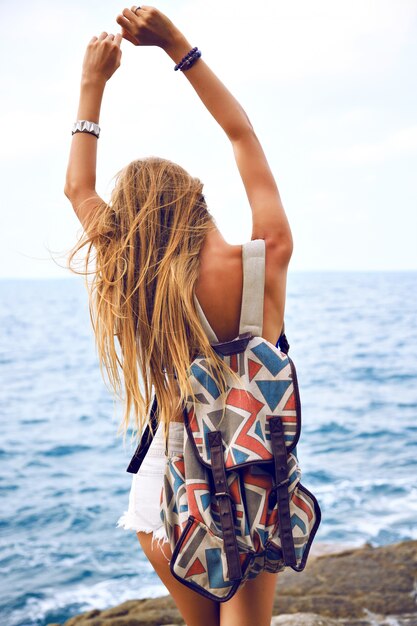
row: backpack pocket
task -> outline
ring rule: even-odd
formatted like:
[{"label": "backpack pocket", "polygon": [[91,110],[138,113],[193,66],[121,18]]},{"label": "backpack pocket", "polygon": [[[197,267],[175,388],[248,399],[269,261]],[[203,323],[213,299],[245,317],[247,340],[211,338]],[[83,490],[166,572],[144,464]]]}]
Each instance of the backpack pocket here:
[{"label": "backpack pocket", "polygon": [[[203,523],[190,515],[174,550],[170,564],[171,573],[182,583],[206,597],[220,602],[225,601],[234,595],[238,587],[242,584],[242,580],[230,581],[228,577],[228,569],[223,540],[217,536]],[[243,574],[252,560],[252,554],[241,552],[240,557]]]},{"label": "backpack pocket", "polygon": [[[312,542],[319,526],[321,518],[321,510],[317,498],[303,485],[300,482],[295,490],[290,502],[290,506],[294,540],[296,546],[297,565],[292,568],[298,572],[304,569]],[[298,551],[297,546],[300,546]]]},{"label": "backpack pocket", "polygon": [[[290,513],[293,538],[297,564],[290,566],[296,571],[302,571],[305,567],[309,551],[313,540],[321,520],[321,512],[319,504],[316,498],[305,486],[298,482],[291,493],[290,500]],[[276,527],[267,543],[271,557],[271,568],[273,560],[279,562],[282,558],[282,554],[280,537],[279,522],[277,522]]]}]

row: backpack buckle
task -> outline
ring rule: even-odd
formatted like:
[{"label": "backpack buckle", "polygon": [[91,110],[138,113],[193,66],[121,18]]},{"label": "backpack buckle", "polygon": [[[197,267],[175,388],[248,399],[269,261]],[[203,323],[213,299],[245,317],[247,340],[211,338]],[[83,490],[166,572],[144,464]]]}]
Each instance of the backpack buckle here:
[{"label": "backpack buckle", "polygon": [[226,496],[230,498],[232,500],[231,494],[227,492],[223,491],[221,492],[215,492],[215,496],[217,497],[222,496]]},{"label": "backpack buckle", "polygon": [[268,498],[268,505],[270,509],[273,509],[275,505],[277,502],[277,490],[286,484],[290,482],[288,477],[276,484],[271,488],[271,491]]},{"label": "backpack buckle", "polygon": [[275,486],[274,485],[274,489],[277,489],[285,484],[288,484],[289,482],[289,478],[287,478],[285,479],[280,482]]}]

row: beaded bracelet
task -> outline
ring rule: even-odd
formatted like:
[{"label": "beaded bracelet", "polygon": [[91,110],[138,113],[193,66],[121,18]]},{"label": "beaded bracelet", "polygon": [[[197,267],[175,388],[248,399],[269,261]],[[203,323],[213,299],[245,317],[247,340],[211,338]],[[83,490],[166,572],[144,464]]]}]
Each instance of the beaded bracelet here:
[{"label": "beaded bracelet", "polygon": [[182,65],[196,53],[198,49],[199,48],[195,47],[194,48],[190,50],[174,68],[174,71],[181,69]]},{"label": "beaded bracelet", "polygon": [[196,47],[189,51],[183,58],[174,68],[175,71],[179,70],[184,71],[188,70],[201,56],[201,51]]}]

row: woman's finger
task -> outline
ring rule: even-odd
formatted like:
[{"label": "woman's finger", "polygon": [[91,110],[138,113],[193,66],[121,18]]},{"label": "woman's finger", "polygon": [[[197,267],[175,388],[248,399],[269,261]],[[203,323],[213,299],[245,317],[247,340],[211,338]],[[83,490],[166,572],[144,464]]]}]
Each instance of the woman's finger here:
[{"label": "woman's finger", "polygon": [[115,40],[114,39],[114,35],[110,33],[107,35],[107,39]]},{"label": "woman's finger", "polygon": [[123,14],[126,18],[134,21],[136,17],[137,18],[138,18],[140,14],[140,11],[138,11],[138,14],[136,14],[131,10],[126,8],[126,9],[123,10]]},{"label": "woman's finger", "polygon": [[91,44],[98,40],[97,36],[93,36],[90,41],[89,44]]},{"label": "woman's finger", "polygon": [[121,33],[117,33],[114,38],[114,43],[118,46],[119,46],[120,48],[121,42],[123,38]]},{"label": "woman's finger", "polygon": [[98,39],[101,41],[105,39],[108,35],[108,33],[107,32],[103,32],[99,35]]},{"label": "woman's finger", "polygon": [[133,24],[127,19],[122,15],[118,15],[116,19],[116,22],[123,28],[129,31],[132,28]]}]

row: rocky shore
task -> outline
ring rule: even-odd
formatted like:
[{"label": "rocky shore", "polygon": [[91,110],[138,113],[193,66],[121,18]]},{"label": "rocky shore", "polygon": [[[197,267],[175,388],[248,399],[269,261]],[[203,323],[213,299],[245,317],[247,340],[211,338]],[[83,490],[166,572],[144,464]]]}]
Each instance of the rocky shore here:
[{"label": "rocky shore", "polygon": [[[404,541],[398,543],[375,548],[367,544],[359,548],[348,548],[332,553],[332,547],[321,544],[312,547],[304,572],[296,572],[289,568],[279,574],[271,626],[417,626],[417,541]],[[116,607],[104,610],[92,610],[67,620],[64,626],[141,626],[184,625],[171,597],[167,595],[159,598],[126,601]],[[63,626],[56,624],[47,626]]]}]

